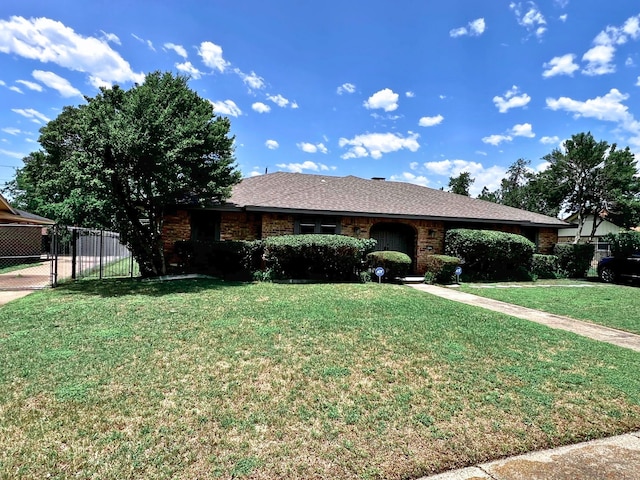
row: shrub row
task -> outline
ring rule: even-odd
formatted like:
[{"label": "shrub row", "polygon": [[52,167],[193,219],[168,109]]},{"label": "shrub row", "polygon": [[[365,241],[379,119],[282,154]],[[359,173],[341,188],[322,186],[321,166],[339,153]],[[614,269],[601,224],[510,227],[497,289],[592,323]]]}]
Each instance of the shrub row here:
[{"label": "shrub row", "polygon": [[605,241],[609,243],[612,256],[623,258],[629,257],[635,253],[640,251],[640,232],[636,231],[627,231],[614,234],[610,233],[605,236]]},{"label": "shrub row", "polygon": [[455,271],[461,262],[459,258],[445,255],[429,255],[426,260],[425,283],[430,283],[450,284],[454,279]]},{"label": "shrub row", "polygon": [[585,277],[589,269],[594,253],[596,247],[592,244],[556,244],[554,248],[554,253],[558,258],[558,271],[561,276],[571,278],[581,278]]},{"label": "shrub row", "polygon": [[357,239],[350,237],[335,235],[315,235],[291,235],[271,237],[264,240],[246,241],[178,241],[175,245],[175,250],[180,260],[182,270],[195,273],[205,273],[220,276],[226,279],[249,279],[253,277],[264,279],[284,279],[351,280],[358,277],[359,273],[366,268],[365,261],[366,254],[375,248],[376,241],[372,239]]},{"label": "shrub row", "polygon": [[505,280],[528,279],[535,247],[533,243],[520,235],[488,230],[453,229],[447,232],[445,239],[445,253],[450,256],[460,258],[464,266],[466,278],[482,280]]},{"label": "shrub row", "polygon": [[374,269],[377,267],[383,267],[385,271],[384,278],[387,281],[406,276],[410,272],[412,261],[410,257],[404,253],[396,251],[377,251],[367,254],[367,263],[370,269]]}]

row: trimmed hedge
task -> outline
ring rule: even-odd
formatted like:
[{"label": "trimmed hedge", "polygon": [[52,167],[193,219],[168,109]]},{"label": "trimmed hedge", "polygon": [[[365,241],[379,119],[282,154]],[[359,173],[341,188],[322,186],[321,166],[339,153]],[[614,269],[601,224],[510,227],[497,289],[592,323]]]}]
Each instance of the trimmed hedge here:
[{"label": "trimmed hedge", "polygon": [[445,239],[445,254],[460,258],[464,266],[466,276],[476,279],[487,280],[530,279],[529,271],[536,246],[531,241],[520,235],[487,230],[454,229],[447,232]]},{"label": "trimmed hedge", "polygon": [[267,270],[271,272],[272,277],[278,279],[300,279],[333,280],[345,281],[359,278],[359,274],[364,267],[365,255],[374,249],[377,242],[373,239],[360,239],[339,235],[308,234],[304,235],[287,235],[270,237],[262,241],[264,249],[263,259]]},{"label": "trimmed hedge", "polygon": [[210,274],[226,278],[249,279],[253,270],[261,255],[259,241],[206,241],[189,240],[175,242],[175,250],[180,260],[182,269],[188,272]]},{"label": "trimmed hedge", "polygon": [[531,273],[536,277],[542,279],[551,279],[558,278],[559,262],[557,256],[553,255],[534,254],[533,257],[531,269]]},{"label": "trimmed hedge", "polygon": [[461,262],[459,258],[445,255],[430,255],[426,257],[425,283],[434,283],[447,284],[452,282],[454,278],[456,268],[460,265]]},{"label": "trimmed hedge", "polygon": [[556,244],[554,247],[554,253],[558,258],[558,269],[561,275],[570,278],[582,278],[586,277],[588,271],[595,252],[595,246],[592,244]]},{"label": "trimmed hedge", "polygon": [[390,280],[401,277],[405,277],[410,271],[412,262],[411,258],[406,254],[402,252],[386,250],[387,251],[376,251],[372,252],[367,255],[367,262],[370,268],[382,267],[386,270],[383,279]]},{"label": "trimmed hedge", "polygon": [[612,256],[619,258],[625,258],[630,257],[635,253],[640,252],[640,232],[632,231],[626,231],[624,232],[620,232],[616,234],[610,233],[605,236],[605,241],[609,243]]}]

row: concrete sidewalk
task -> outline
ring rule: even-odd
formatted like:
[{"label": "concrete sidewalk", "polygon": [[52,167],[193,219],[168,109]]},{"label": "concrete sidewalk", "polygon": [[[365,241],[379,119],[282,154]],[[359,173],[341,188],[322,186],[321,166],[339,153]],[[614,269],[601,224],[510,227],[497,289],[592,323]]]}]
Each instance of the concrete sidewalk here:
[{"label": "concrete sidewalk", "polygon": [[[640,431],[629,434],[512,457],[471,467],[422,478],[421,480],[627,480],[640,480]],[[455,289],[422,284],[406,284],[412,288],[447,299],[483,308],[539,323],[640,352],[640,336],[614,329],[570,318],[543,312],[465,293]]]},{"label": "concrete sidewalk", "polygon": [[21,298],[32,293],[37,290],[14,290],[12,291],[0,291],[0,307],[11,301]]}]

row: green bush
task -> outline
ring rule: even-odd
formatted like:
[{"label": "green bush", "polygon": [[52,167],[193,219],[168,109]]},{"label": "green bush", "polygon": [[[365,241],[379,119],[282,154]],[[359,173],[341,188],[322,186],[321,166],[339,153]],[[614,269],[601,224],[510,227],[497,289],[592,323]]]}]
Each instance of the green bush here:
[{"label": "green bush", "polygon": [[529,279],[529,272],[535,247],[533,243],[520,235],[487,230],[454,229],[447,232],[445,239],[445,251],[447,255],[460,258],[465,270],[466,277],[482,280],[504,280]]},{"label": "green bush", "polygon": [[412,260],[407,254],[401,252],[388,250],[386,251],[376,251],[372,252],[367,255],[367,262],[370,268],[382,267],[385,269],[384,280],[392,280],[400,277],[404,277],[410,272],[411,268]]},{"label": "green bush", "polygon": [[373,239],[359,239],[338,235],[306,234],[308,235],[289,235],[269,237],[263,241],[264,249],[263,257],[266,268],[272,272],[273,278],[293,279],[337,280],[341,281],[357,279],[364,266],[365,254],[374,249],[377,242]]},{"label": "green bush", "polygon": [[250,279],[251,271],[255,269],[255,264],[259,261],[261,241],[207,241],[189,240],[187,241],[176,241],[175,250],[180,260],[181,269],[189,273],[201,273],[236,279]]},{"label": "green bush", "polygon": [[560,274],[569,278],[585,278],[589,269],[594,255],[595,247],[593,244],[556,244],[554,247],[554,253],[558,258],[558,269]]},{"label": "green bush", "polygon": [[456,268],[460,265],[460,258],[444,255],[428,255],[426,259],[425,283],[436,283],[447,284],[452,282],[454,277]]},{"label": "green bush", "polygon": [[626,231],[615,234],[611,233],[605,236],[605,241],[609,243],[612,256],[620,258],[625,258],[629,257],[635,253],[640,251],[640,232],[632,231]]},{"label": "green bush", "polygon": [[534,254],[531,268],[531,272],[536,278],[545,279],[549,279],[558,278],[559,274],[558,257],[554,255],[550,255]]}]

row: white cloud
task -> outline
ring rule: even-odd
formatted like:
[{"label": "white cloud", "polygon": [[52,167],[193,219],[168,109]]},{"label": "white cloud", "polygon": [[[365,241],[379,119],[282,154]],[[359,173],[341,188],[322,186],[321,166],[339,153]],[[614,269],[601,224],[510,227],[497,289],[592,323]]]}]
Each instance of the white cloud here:
[{"label": "white cloud", "polygon": [[6,128],[2,128],[2,131],[8,134],[15,136],[23,132],[20,129],[8,127]]},{"label": "white cloud", "polygon": [[253,71],[249,74],[245,74],[239,69],[235,67],[234,71],[243,81],[248,87],[250,91],[255,90],[260,90],[265,88],[265,82],[263,78],[259,76]]},{"label": "white cloud", "polygon": [[105,32],[101,30],[102,35],[102,39],[108,42],[114,43],[121,46],[121,42],[119,38],[116,34],[110,33]]},{"label": "white cloud", "polygon": [[616,68],[614,61],[615,54],[618,46],[625,44],[631,39],[636,41],[640,36],[640,13],[639,15],[628,18],[623,25],[619,27],[613,26],[608,26],[597,35],[593,41],[594,46],[584,54],[582,60],[588,64],[582,71],[583,74],[591,76],[608,74],[615,72]]},{"label": "white cloud", "polygon": [[503,168],[495,165],[487,168],[482,163],[459,159],[451,160],[447,159],[442,161],[434,162],[427,162],[423,164],[424,169],[430,173],[446,177],[455,177],[459,175],[463,172],[469,172],[474,181],[470,188],[470,194],[474,196],[479,194],[484,186],[492,190],[497,189],[506,172]]},{"label": "white cloud", "polygon": [[390,178],[391,181],[404,182],[410,183],[423,186],[428,186],[430,182],[426,176],[420,175],[416,175],[409,172],[404,172],[399,175],[392,175]]},{"label": "white cloud", "polygon": [[375,133],[358,135],[351,139],[339,138],[339,146],[343,148],[347,146],[351,147],[348,152],[341,156],[344,159],[357,158],[370,156],[375,159],[381,158],[383,154],[398,151],[404,149],[414,152],[418,150],[420,146],[417,140],[419,135],[409,131],[407,138],[395,133]]},{"label": "white cloud", "polygon": [[640,75],[637,80],[637,83],[635,84],[636,86],[640,86]]},{"label": "white cloud", "polygon": [[203,73],[196,68],[190,61],[188,61],[181,63],[177,63],[176,66],[177,70],[184,73],[188,75],[192,78],[197,80],[202,77]]},{"label": "white cloud", "polygon": [[289,100],[284,97],[280,94],[276,95],[267,95],[267,99],[271,101],[277,105],[278,106],[282,108],[286,107],[289,103]]},{"label": "white cloud", "polygon": [[299,107],[299,106],[296,101],[293,101],[291,104],[291,108],[294,109],[298,109]]},{"label": "white cloud", "polygon": [[6,86],[6,83],[4,81],[0,80],[0,86]]},{"label": "white cloud", "polygon": [[531,97],[525,93],[518,95],[519,91],[518,87],[514,85],[513,87],[504,94],[504,97],[496,96],[493,99],[493,101],[500,113],[506,113],[510,108],[524,107],[531,101]]},{"label": "white cloud", "polygon": [[27,19],[18,16],[14,16],[7,20],[0,20],[0,52],[15,55],[45,63],[50,62],[71,70],[88,74],[91,84],[95,86],[113,82],[132,82],[143,83],[145,74],[133,72],[130,66],[105,40],[78,35],[74,30],[57,21],[46,18],[37,18]]},{"label": "white cloud", "polygon": [[46,123],[51,120],[43,114],[34,109],[12,109],[12,111],[26,118],[30,119],[36,123]]},{"label": "white cloud", "polygon": [[77,88],[73,87],[68,80],[50,71],[35,70],[31,73],[34,78],[48,87],[58,92],[62,97],[68,98],[78,96],[82,96],[82,93]]},{"label": "white cloud", "polygon": [[625,62],[625,66],[627,67],[631,67],[635,66],[635,63],[632,57],[629,56],[626,60]]},{"label": "white cloud", "polygon": [[568,15],[566,14],[562,14],[564,15],[560,15],[559,18],[562,22],[566,22],[566,21],[568,17]]},{"label": "white cloud", "polygon": [[528,32],[536,35],[536,37],[541,38],[546,31],[546,20],[536,4],[533,2],[529,1],[524,9],[521,2],[517,3],[513,2],[508,7],[515,13],[518,24],[526,28]]},{"label": "white cloud", "polygon": [[154,46],[152,42],[150,40],[146,40],[134,34],[132,34],[133,37],[140,42],[146,44],[149,49],[155,52],[156,51]]},{"label": "white cloud", "polygon": [[429,127],[437,125],[441,123],[444,119],[443,115],[438,114],[437,116],[429,117],[424,117],[420,118],[419,122],[419,126],[425,127]]},{"label": "white cloud", "polygon": [[13,86],[9,87],[9,90],[13,91],[17,93],[23,94],[23,91],[17,86]]},{"label": "white cloud", "polygon": [[201,43],[198,49],[198,53],[202,59],[203,63],[208,67],[212,69],[217,70],[220,72],[224,72],[226,68],[230,65],[223,57],[223,51],[221,47],[209,41],[206,41]]},{"label": "white cloud", "polygon": [[503,142],[510,142],[513,140],[511,136],[507,135],[499,135],[496,134],[485,137],[483,137],[482,140],[483,143],[490,144],[496,146]]},{"label": "white cloud", "polygon": [[276,164],[276,166],[287,170],[296,173],[301,173],[305,170],[318,171],[328,171],[333,168],[328,166],[321,163],[317,163],[310,161],[306,161],[302,163]]},{"label": "white cloud", "polygon": [[328,149],[326,147],[323,143],[314,144],[306,142],[302,142],[297,144],[298,148],[306,153],[315,153],[319,152],[324,154],[328,153]]},{"label": "white cloud", "polygon": [[228,99],[223,101],[211,101],[214,108],[214,113],[220,115],[220,114],[225,115],[236,117],[241,116],[242,112],[238,106],[233,101]]},{"label": "white cloud", "polygon": [[276,140],[268,139],[265,143],[265,145],[268,149],[273,150],[279,148],[279,144]]},{"label": "white cloud", "polygon": [[547,145],[558,144],[559,144],[560,140],[561,139],[557,136],[544,136],[540,138],[540,143]]},{"label": "white cloud", "polygon": [[404,93],[407,98],[413,98],[415,97],[415,93],[412,91],[408,91]]},{"label": "white cloud", "polygon": [[399,95],[388,88],[386,88],[373,94],[368,100],[364,102],[364,106],[368,109],[384,109],[384,111],[388,112],[396,110],[398,107],[398,101]]},{"label": "white cloud", "polygon": [[351,94],[355,92],[356,91],[356,87],[354,84],[350,83],[344,83],[344,84],[338,87],[336,91],[338,95],[342,95],[343,93],[347,93]]},{"label": "white cloud", "polygon": [[257,112],[260,113],[266,113],[270,111],[271,107],[261,102],[256,102],[252,104],[252,109]]},{"label": "white cloud", "polygon": [[171,50],[183,58],[186,59],[188,56],[186,49],[181,45],[176,44],[172,43],[166,43],[162,46],[167,50]]},{"label": "white cloud", "polygon": [[581,61],[589,63],[582,71],[583,74],[591,76],[607,74],[615,72],[616,69],[615,64],[612,63],[615,55],[615,47],[611,45],[596,45],[584,54]]},{"label": "white cloud", "polygon": [[546,103],[551,110],[562,110],[573,113],[575,117],[594,118],[598,120],[616,123],[620,128],[633,134],[627,141],[632,144],[640,147],[640,123],[629,111],[628,107],[622,103],[629,98],[629,94],[624,94],[616,89],[611,89],[608,93],[603,96],[583,101],[574,100],[568,97],[561,97],[557,99],[547,98]]},{"label": "white cloud", "polygon": [[524,137],[531,138],[535,137],[535,133],[532,130],[532,125],[529,123],[525,123],[523,124],[517,124],[511,129],[510,133],[514,136],[520,136]]},{"label": "white cloud", "polygon": [[554,0],[554,3],[560,8],[564,8],[569,4],[569,0]]},{"label": "white cloud", "polygon": [[17,80],[16,83],[19,83],[25,86],[31,90],[41,92],[43,91],[43,87],[39,84],[34,82],[23,80]]},{"label": "white cloud", "polygon": [[472,36],[480,36],[486,30],[486,26],[484,18],[479,18],[469,22],[466,27],[461,27],[450,30],[449,35],[454,38],[467,35]]},{"label": "white cloud", "polygon": [[574,61],[576,56],[573,54],[566,54],[566,55],[555,57],[542,66],[546,69],[543,73],[542,76],[546,78],[552,77],[558,75],[567,75],[572,76],[574,72],[580,68]]},{"label": "white cloud", "polygon": [[0,155],[2,155],[17,159],[22,159],[26,156],[25,155],[24,153],[9,151],[2,149],[0,149]]}]

